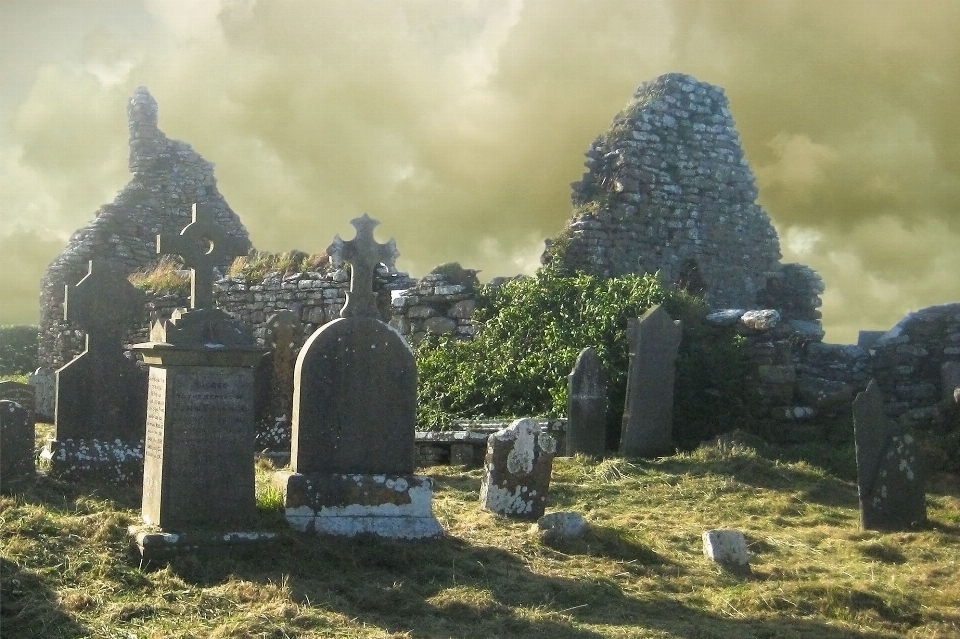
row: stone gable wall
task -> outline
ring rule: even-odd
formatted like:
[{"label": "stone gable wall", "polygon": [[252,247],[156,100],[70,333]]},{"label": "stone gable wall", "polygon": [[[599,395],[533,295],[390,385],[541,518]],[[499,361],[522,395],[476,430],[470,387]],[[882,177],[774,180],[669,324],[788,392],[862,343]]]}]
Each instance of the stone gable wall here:
[{"label": "stone gable wall", "polygon": [[73,234],[64,250],[49,266],[41,281],[41,312],[38,359],[41,366],[57,369],[84,350],[83,332],[63,319],[64,284],[74,285],[87,273],[90,259],[110,264],[127,274],[150,267],[157,262],[156,236],[161,233],[179,233],[191,220],[193,203],[202,202],[212,209],[218,222],[227,234],[239,238],[248,250],[250,245],[247,231],[218,190],[212,164],[204,159],[185,142],[169,139],[158,127],[158,105],[145,87],[139,87],[128,104],[131,181],[117,194],[113,202],[100,207],[91,223]]}]

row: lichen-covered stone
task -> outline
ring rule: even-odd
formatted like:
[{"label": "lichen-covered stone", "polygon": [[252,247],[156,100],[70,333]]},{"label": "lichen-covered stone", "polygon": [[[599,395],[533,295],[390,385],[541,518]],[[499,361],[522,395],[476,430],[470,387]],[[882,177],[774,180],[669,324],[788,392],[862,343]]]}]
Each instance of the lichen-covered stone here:
[{"label": "lichen-covered stone", "polygon": [[536,519],[543,515],[548,494],[553,458],[556,452],[556,442],[551,436],[541,433],[535,420],[527,418],[516,420],[508,427],[489,436],[480,496],[481,507],[501,515],[530,519]]}]

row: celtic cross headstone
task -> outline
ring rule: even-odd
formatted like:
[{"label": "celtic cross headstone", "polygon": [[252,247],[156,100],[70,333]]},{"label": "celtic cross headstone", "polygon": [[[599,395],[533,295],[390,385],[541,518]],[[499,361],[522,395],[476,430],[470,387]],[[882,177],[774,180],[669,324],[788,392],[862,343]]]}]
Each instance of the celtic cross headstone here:
[{"label": "celtic cross headstone", "polygon": [[346,262],[351,265],[351,284],[346,303],[340,313],[341,317],[379,317],[376,304],[376,297],[372,287],[373,278],[376,267],[381,263],[392,268],[399,254],[393,238],[384,244],[377,243],[373,235],[373,229],[380,223],[365,213],[362,217],[351,220],[351,224],[356,228],[356,235],[353,240],[343,241],[338,234],[327,251],[335,263]]},{"label": "celtic cross headstone", "polygon": [[157,236],[157,254],[176,254],[181,256],[185,264],[191,271],[191,309],[209,308],[213,306],[214,268],[225,263],[231,258],[244,254],[243,240],[227,234],[217,225],[214,216],[209,207],[202,203],[194,203],[192,211],[192,221],[178,234],[161,234]]}]

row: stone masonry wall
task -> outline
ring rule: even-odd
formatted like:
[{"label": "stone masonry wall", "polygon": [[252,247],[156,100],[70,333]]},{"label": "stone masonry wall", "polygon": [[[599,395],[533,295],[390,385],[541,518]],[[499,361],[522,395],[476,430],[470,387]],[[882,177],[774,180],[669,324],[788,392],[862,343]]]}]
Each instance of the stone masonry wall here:
[{"label": "stone masonry wall", "polygon": [[156,236],[161,233],[179,233],[191,220],[192,204],[202,201],[214,211],[218,222],[227,234],[241,239],[249,250],[250,244],[246,229],[218,191],[213,166],[184,142],[169,139],[158,127],[158,105],[145,87],[139,87],[128,103],[128,115],[131,181],[119,192],[113,202],[100,207],[91,223],[74,233],[64,251],[51,263],[41,281],[41,312],[38,359],[40,365],[56,369],[68,362],[84,349],[83,332],[63,319],[64,284],[74,285],[87,273],[89,259],[107,262],[127,274],[156,263]]},{"label": "stone masonry wall", "polygon": [[588,171],[579,182],[572,184],[574,213],[561,235],[549,243],[543,261],[556,261],[565,271],[581,270],[602,276],[659,271],[664,280],[704,293],[712,308],[756,307],[758,294],[779,269],[780,250],[777,235],[765,211],[755,203],[757,192],[754,178],[743,153],[723,89],[681,74],[667,74],[639,86],[628,106],[615,118],[609,131],[597,138],[586,154]]}]

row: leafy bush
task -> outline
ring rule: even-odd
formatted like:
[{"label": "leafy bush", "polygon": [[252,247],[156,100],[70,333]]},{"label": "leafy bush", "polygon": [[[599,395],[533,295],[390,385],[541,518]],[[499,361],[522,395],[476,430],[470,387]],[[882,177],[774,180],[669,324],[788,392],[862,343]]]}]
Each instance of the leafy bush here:
[{"label": "leafy bush", "polygon": [[38,327],[27,325],[0,326],[0,375],[7,375],[31,372],[36,368],[38,355]]},{"label": "leafy bush", "polygon": [[704,324],[704,303],[684,292],[664,287],[655,275],[631,275],[608,279],[582,273],[566,277],[547,266],[534,277],[509,281],[498,287],[480,287],[474,319],[480,330],[473,341],[457,341],[447,336],[429,337],[418,346],[420,428],[437,429],[447,426],[452,419],[532,415],[561,416],[566,414],[567,377],[580,351],[589,345],[596,349],[608,378],[608,446],[617,446],[627,382],[628,361],[627,318],[638,317],[655,304],[661,304],[672,317],[684,320],[684,335],[678,358],[675,400],[675,438],[688,444],[742,424],[744,362],[734,333],[720,333]]}]

